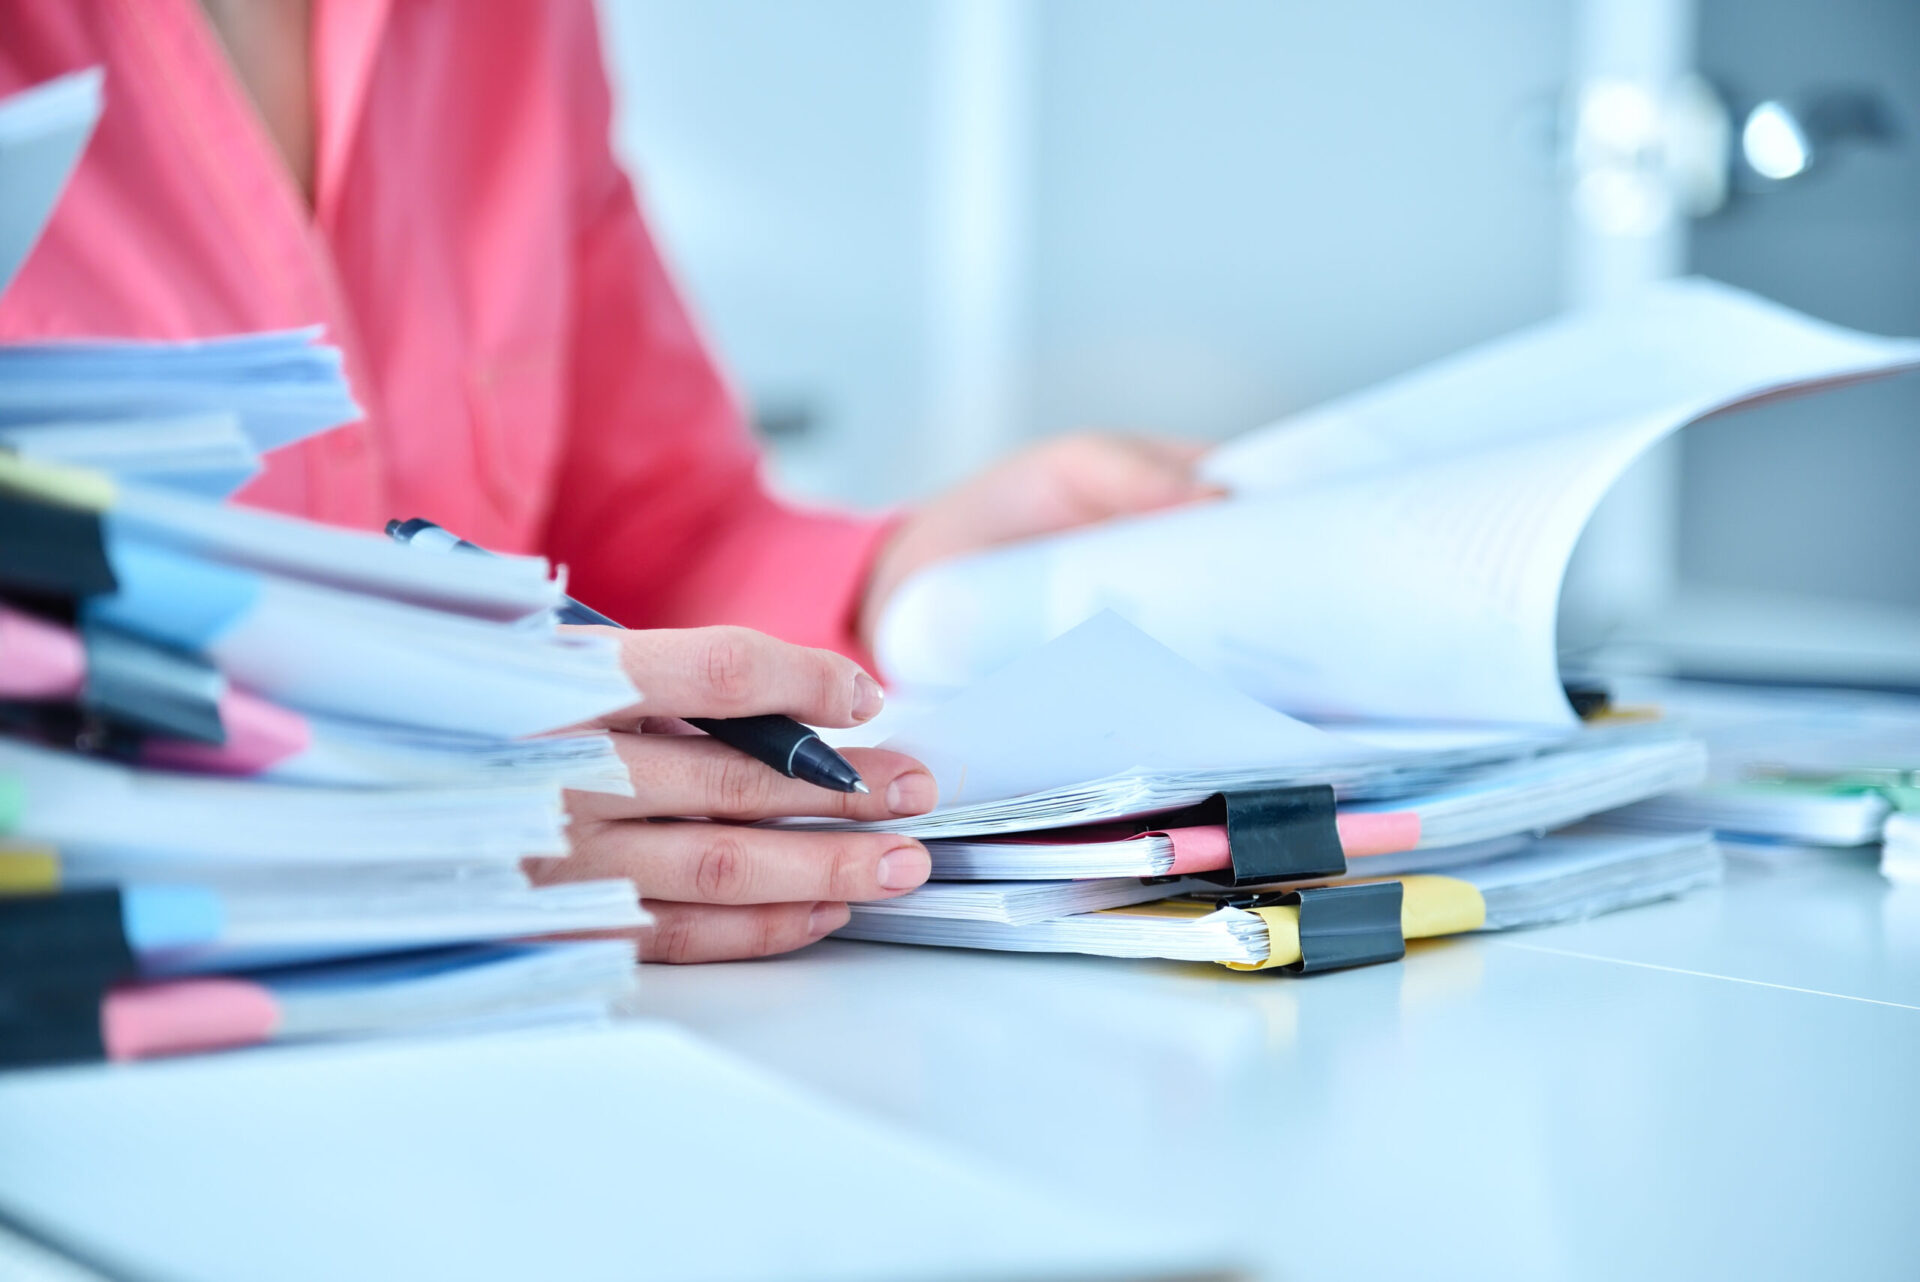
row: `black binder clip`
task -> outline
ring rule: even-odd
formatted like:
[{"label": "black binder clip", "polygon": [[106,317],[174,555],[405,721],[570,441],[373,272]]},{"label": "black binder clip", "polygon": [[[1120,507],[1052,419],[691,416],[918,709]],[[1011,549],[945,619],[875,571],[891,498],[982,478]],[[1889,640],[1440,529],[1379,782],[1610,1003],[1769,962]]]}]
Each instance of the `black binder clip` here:
[{"label": "black binder clip", "polygon": [[88,667],[80,704],[110,725],[135,732],[151,733],[215,746],[225,744],[226,736],[218,705],[226,683],[217,669],[203,658],[103,626],[87,623],[80,628]]},{"label": "black binder clip", "polygon": [[1563,691],[1576,716],[1583,721],[1590,721],[1611,710],[1611,692],[1606,685],[1591,681],[1567,681],[1563,683]]},{"label": "black binder clip", "polygon": [[116,886],[41,894],[0,897],[0,977],[71,977],[118,979],[134,973],[137,961],[126,932],[122,893]]},{"label": "black binder clip", "polygon": [[51,977],[0,975],[0,1069],[21,1068],[107,1058],[102,1022],[102,1002],[111,987],[107,980],[96,977]]},{"label": "black binder clip", "polygon": [[1300,961],[1280,969],[1301,974],[1400,960],[1406,951],[1401,922],[1404,887],[1399,880],[1370,883],[1315,887],[1282,893],[1278,902],[1299,904]]},{"label": "black binder clip", "polygon": [[1289,973],[1303,974],[1399,960],[1406,954],[1401,922],[1404,887],[1398,880],[1384,882],[1310,887],[1262,893],[1224,892],[1205,896],[1219,906],[1245,909],[1281,905],[1297,905],[1301,960],[1278,968]]},{"label": "black binder clip", "polygon": [[118,724],[89,709],[71,704],[35,703],[0,701],[0,733],[67,748],[89,755],[130,762],[137,761],[146,739],[145,733]]},{"label": "black binder clip", "polygon": [[99,514],[0,489],[0,589],[34,602],[46,596],[60,601],[113,592],[119,587],[106,552],[104,527]]},{"label": "black binder clip", "polygon": [[0,897],[0,1069],[106,1058],[101,1002],[114,984],[137,973],[137,962],[126,932],[122,893],[117,887]]},{"label": "black binder clip", "polygon": [[1231,860],[1231,871],[1207,875],[1231,887],[1342,876],[1348,870],[1335,821],[1335,794],[1329,785],[1278,787],[1218,794],[1201,805],[1198,822],[1225,823]]}]

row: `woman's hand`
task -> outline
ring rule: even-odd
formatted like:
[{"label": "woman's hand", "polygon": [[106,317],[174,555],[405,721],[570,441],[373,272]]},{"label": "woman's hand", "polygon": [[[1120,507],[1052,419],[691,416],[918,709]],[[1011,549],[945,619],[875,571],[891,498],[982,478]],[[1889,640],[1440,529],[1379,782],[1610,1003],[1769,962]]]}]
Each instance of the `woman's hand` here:
[{"label": "woman's hand", "polygon": [[872,719],[884,702],[880,686],[852,661],[832,652],[793,646],[744,628],[617,632],[626,669],[643,696],[642,704],[603,720],[631,774],[635,797],[569,793],[571,855],[528,862],[530,872],[540,883],[621,876],[635,882],[655,923],[638,934],[643,959],[685,963],[762,956],[799,948],[846,924],[849,902],[894,897],[923,883],[931,870],[927,850],[911,839],[879,833],[807,832],[742,826],[755,820],[796,814],[878,821],[932,810],[939,794],[931,774],[909,757],[876,749],[846,752],[871,794],[839,794],[786,777],[751,757],[688,729],[676,719],[784,713],[811,725],[845,727]]},{"label": "woman's hand", "polygon": [[1088,433],[1056,438],[1011,456],[922,507],[902,523],[877,558],[859,618],[859,635],[869,650],[887,601],[912,573],[936,561],[1001,544],[1102,521],[1220,496],[1222,491],[1195,478],[1194,467],[1209,446],[1173,439]]}]

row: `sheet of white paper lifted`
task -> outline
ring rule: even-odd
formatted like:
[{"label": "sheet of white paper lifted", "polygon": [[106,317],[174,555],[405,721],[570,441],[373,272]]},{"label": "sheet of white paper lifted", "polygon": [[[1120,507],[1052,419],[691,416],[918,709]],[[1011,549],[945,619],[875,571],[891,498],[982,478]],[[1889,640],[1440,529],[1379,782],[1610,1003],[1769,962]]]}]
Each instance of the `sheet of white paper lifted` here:
[{"label": "sheet of white paper lifted", "polygon": [[1429,786],[1464,768],[1523,756],[1568,737],[1571,731],[1426,730],[1407,746],[1332,733],[1270,709],[1199,669],[1120,618],[1104,612],[1001,669],[949,701],[900,725],[882,746],[914,756],[930,769],[941,788],[941,807],[928,815],[867,825],[811,820],[785,821],[802,826],[867,827],[924,837],[1025,831],[1159,811],[1197,802],[1222,789],[1330,783],[1344,797],[1392,796]]},{"label": "sheet of white paper lifted", "polygon": [[1262,701],[1301,716],[1573,724],[1558,675],[1553,635],[1560,584],[1578,536],[1605,491],[1636,456],[1667,433],[1706,416],[1773,397],[1920,365],[1920,343],[1839,330],[1712,281],[1686,280],[1661,285],[1620,306],[1570,315],[1249,434],[1216,450],[1204,470],[1233,493],[1229,500],[1065,534],[935,566],[908,582],[883,621],[877,646],[882,669],[908,686],[959,688],[1106,608]]},{"label": "sheet of white paper lifted", "polygon": [[0,201],[0,291],[5,289],[37,241],[101,114],[103,73],[97,68],[67,74],[13,95],[0,102],[0,191],[6,198]]}]

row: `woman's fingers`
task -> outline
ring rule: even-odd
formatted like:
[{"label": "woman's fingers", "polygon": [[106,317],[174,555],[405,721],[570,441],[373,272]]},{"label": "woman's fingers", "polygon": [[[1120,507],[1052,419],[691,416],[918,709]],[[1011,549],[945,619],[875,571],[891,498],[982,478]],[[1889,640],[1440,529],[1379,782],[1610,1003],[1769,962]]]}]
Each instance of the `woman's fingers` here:
[{"label": "woman's fingers", "polygon": [[572,838],[573,854],[562,860],[528,861],[534,879],[546,882],[618,877],[633,880],[650,910],[655,900],[733,905],[827,901],[861,901],[888,898],[920,886],[930,874],[930,858],[923,845],[910,839],[883,833],[808,832],[703,822],[617,821],[576,823]]},{"label": "woman's fingers", "polygon": [[1214,447],[1214,442],[1146,433],[1125,434],[1119,439],[1140,450],[1164,461],[1167,465],[1189,470],[1195,467]]},{"label": "woman's fingers", "polygon": [[774,955],[805,946],[845,924],[850,914],[846,904],[837,902],[812,902],[727,906],[651,901],[647,906],[655,922],[638,933],[640,956],[650,962],[688,963],[744,959]]},{"label": "woman's fingers", "polygon": [[1063,482],[1080,507],[1079,516],[1089,520],[1140,513],[1218,495],[1217,489],[1195,478],[1193,470],[1198,453],[1176,448],[1167,441],[1105,436],[1071,437],[1061,442],[1053,464],[1061,471]]},{"label": "woman's fingers", "polygon": [[869,794],[839,793],[787,777],[754,758],[704,736],[614,734],[613,740],[635,786],[634,797],[581,793],[570,797],[570,810],[579,819],[693,816],[749,821],[785,815],[806,815],[863,821],[884,820],[925,813],[938,803],[938,787],[930,774],[909,756],[876,749],[850,749],[844,754],[870,788]]},{"label": "woman's fingers", "polygon": [[[857,663],[832,651],[795,646],[743,627],[618,631],[623,665],[643,697],[637,711],[647,716],[729,718],[775,713],[785,714],[811,725],[846,727],[870,720],[884,705],[883,689]],[[608,718],[606,724],[624,724],[619,718]],[[633,711],[621,714],[630,725]]]},{"label": "woman's fingers", "polygon": [[[771,955],[805,945],[846,923],[848,901],[889,898],[922,884],[930,873],[929,853],[917,842],[893,835],[758,828],[735,822],[798,814],[877,822],[922,813],[938,804],[937,786],[923,766],[900,754],[869,749],[847,754],[871,790],[866,794],[839,794],[786,778],[769,766],[704,736],[679,733],[615,733],[612,738],[635,785],[635,798],[569,793],[571,853],[566,858],[527,860],[529,875],[543,883],[615,877],[633,881],[655,922],[635,935],[646,960],[692,962]],[[880,686],[854,662],[829,651],[792,646],[742,627],[627,632],[599,629],[617,640],[625,668],[641,693],[641,703],[597,723],[619,731],[641,724],[684,731],[679,719],[785,714],[812,725],[848,726],[872,719],[885,702]]]}]

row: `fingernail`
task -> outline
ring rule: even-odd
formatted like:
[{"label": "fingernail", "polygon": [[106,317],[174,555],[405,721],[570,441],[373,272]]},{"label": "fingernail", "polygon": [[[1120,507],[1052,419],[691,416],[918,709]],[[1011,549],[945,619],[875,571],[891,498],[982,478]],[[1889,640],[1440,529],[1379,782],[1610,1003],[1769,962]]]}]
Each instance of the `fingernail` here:
[{"label": "fingernail", "polygon": [[810,914],[808,925],[809,934],[816,937],[829,933],[844,923],[846,911],[842,904],[831,902],[820,902],[815,905]]},{"label": "fingernail", "polygon": [[930,857],[924,849],[916,845],[892,850],[882,857],[878,866],[878,880],[881,887],[890,890],[909,890],[924,883],[931,872]]},{"label": "fingernail", "polygon": [[938,788],[932,776],[924,771],[914,770],[898,776],[889,784],[886,795],[887,805],[893,814],[901,816],[922,814],[933,809],[938,801]]},{"label": "fingernail", "polygon": [[870,720],[882,710],[885,700],[884,691],[877,681],[864,672],[856,673],[855,688],[855,701],[852,715],[856,721],[863,722]]}]

